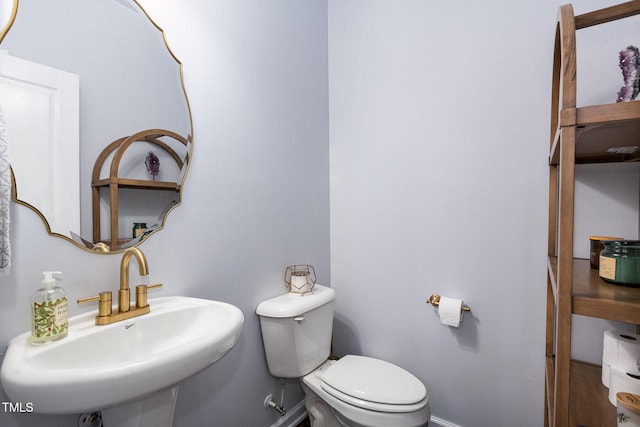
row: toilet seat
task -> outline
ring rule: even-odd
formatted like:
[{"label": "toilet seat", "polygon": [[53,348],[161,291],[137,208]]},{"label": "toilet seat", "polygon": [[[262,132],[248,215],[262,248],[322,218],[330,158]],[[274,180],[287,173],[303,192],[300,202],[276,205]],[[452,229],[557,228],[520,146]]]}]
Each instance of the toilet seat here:
[{"label": "toilet seat", "polygon": [[424,407],[427,401],[427,390],[420,380],[407,371],[393,364],[370,357],[349,355],[340,359],[323,370],[319,376],[321,380],[321,388],[334,397],[354,406],[370,410],[384,412],[410,412],[417,411]]}]

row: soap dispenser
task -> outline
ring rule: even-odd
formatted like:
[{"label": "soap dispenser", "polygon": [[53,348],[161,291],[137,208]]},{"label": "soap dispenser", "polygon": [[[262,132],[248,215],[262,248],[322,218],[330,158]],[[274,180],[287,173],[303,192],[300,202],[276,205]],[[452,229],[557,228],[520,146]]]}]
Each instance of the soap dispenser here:
[{"label": "soap dispenser", "polygon": [[31,342],[34,344],[42,344],[46,342],[63,338],[68,335],[68,307],[66,291],[56,285],[53,275],[62,273],[53,271],[43,272],[42,288],[38,289],[33,295],[31,299],[31,313],[32,327]]}]

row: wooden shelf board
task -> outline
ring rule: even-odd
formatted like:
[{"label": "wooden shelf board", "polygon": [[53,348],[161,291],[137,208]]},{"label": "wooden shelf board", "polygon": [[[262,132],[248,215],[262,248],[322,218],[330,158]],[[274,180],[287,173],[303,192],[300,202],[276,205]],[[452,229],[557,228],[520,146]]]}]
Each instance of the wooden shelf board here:
[{"label": "wooden shelf board", "polygon": [[640,101],[631,101],[629,102],[621,102],[606,104],[585,106],[576,108],[576,126],[582,126],[612,124],[637,121],[640,117]]},{"label": "wooden shelf board", "polygon": [[[607,152],[610,148],[640,146],[640,101],[617,103],[582,107],[570,110],[575,112],[575,122],[569,119],[563,126],[576,126],[577,132],[576,153],[575,160],[577,164],[635,161],[640,160],[640,150],[633,153]],[[557,134],[551,148],[549,160],[550,164],[555,165],[559,163],[559,137]],[[566,113],[567,118],[574,115]]]},{"label": "wooden shelf board", "polygon": [[[573,284],[572,313],[577,314],[602,318],[636,324],[640,324],[640,288],[631,287],[608,283],[600,278],[597,270],[590,268],[589,260],[581,259],[575,259],[573,265]],[[557,261],[555,257],[549,257],[549,267],[554,278],[557,267]]]},{"label": "wooden shelf board", "polygon": [[180,184],[175,182],[142,180],[122,178],[113,179],[109,178],[94,181],[92,185],[94,187],[106,187],[115,182],[119,188],[146,189],[153,190],[157,190],[180,191]]},{"label": "wooden shelf board", "polygon": [[601,367],[598,365],[572,360],[571,365],[571,369],[570,422],[569,426],[604,427],[617,427],[616,412],[616,407],[609,402],[608,397],[608,389],[602,384],[601,371]]},{"label": "wooden shelf board", "polygon": [[[570,403],[569,426],[596,427],[616,427],[616,407],[608,401],[608,389],[602,384],[601,371],[601,366],[582,361],[572,360],[570,370]],[[547,404],[549,408],[553,408],[554,396],[555,362],[554,356],[546,357],[546,380]],[[553,425],[553,420],[549,419],[549,425]],[[552,418],[552,411],[549,411],[549,418]]]}]

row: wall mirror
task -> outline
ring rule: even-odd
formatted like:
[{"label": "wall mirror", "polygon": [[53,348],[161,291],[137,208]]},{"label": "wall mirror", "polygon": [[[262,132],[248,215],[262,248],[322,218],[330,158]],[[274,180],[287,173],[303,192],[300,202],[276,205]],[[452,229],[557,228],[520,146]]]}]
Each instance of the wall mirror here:
[{"label": "wall mirror", "polygon": [[97,252],[117,252],[136,245],[164,227],[168,213],[181,202],[181,194],[192,151],[192,121],[182,77],[182,66],[167,44],[163,33],[135,0],[0,0],[0,106],[4,112],[6,135],[13,176],[13,199],[32,209],[42,218],[50,235],[63,238],[82,248]]}]

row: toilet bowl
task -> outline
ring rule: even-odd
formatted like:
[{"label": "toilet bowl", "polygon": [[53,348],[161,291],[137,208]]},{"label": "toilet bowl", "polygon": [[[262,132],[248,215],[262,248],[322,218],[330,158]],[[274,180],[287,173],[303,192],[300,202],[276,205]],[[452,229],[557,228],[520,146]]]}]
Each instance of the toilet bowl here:
[{"label": "toilet bowl", "polygon": [[[420,381],[404,369],[390,363],[369,357],[348,355],[337,361],[327,361],[319,368],[301,378],[305,396],[314,396],[320,399],[312,402],[318,405],[329,405],[340,424],[338,426],[363,427],[419,427],[427,425],[430,415],[430,411],[426,389]],[[304,401],[311,417],[315,411],[310,406],[308,398]]]},{"label": "toilet bowl", "polygon": [[305,395],[305,405],[313,427],[422,427],[428,424],[430,413],[427,390],[420,380],[407,371],[391,363],[370,357],[349,355],[337,360],[329,360],[335,299],[335,290],[316,284],[311,294],[286,294],[261,302],[255,312],[259,315],[265,352],[270,373],[277,378],[299,378]]}]

